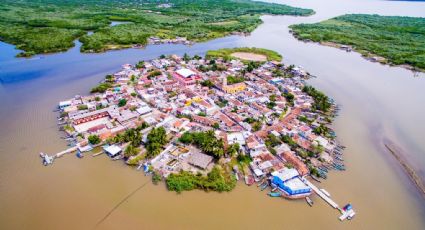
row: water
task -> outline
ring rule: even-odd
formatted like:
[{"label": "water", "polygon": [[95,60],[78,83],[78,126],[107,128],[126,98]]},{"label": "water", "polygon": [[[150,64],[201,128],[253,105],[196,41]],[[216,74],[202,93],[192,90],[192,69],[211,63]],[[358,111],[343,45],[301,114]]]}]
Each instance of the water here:
[{"label": "water", "polygon": [[310,209],[304,201],[290,201],[269,198],[255,187],[248,187],[241,184],[233,192],[221,194],[196,191],[180,194],[167,192],[163,184],[155,186],[150,183],[118,208],[98,228],[103,229],[127,228],[132,229],[259,229],[280,229],[284,228],[305,229],[425,229],[425,203],[400,166],[382,147],[382,138],[390,138],[405,150],[407,160],[419,170],[425,168],[425,145],[422,132],[424,126],[422,117],[425,111],[423,103],[425,82],[424,76],[415,78],[412,73],[404,69],[368,62],[355,53],[347,53],[337,49],[297,41],[288,32],[287,25],[303,22],[314,22],[346,13],[376,13],[388,15],[425,16],[425,4],[415,2],[334,0],[317,2],[305,1],[284,1],[291,5],[312,8],[318,13],[311,17],[263,17],[264,23],[248,37],[233,36],[191,46],[175,45],[150,46],[143,50],[133,49],[113,51],[102,54],[79,54],[79,45],[65,53],[39,56],[31,59],[17,59],[12,57],[18,52],[9,44],[0,43],[0,128],[0,225],[2,229],[91,229],[124,197],[150,179],[120,162],[111,161],[104,156],[79,158],[70,155],[56,161],[52,167],[43,167],[38,156],[39,151],[51,153],[64,149],[66,144],[59,136],[56,125],[56,114],[51,112],[59,100],[78,94],[84,94],[107,74],[118,70],[122,64],[156,57],[162,54],[204,54],[206,50],[233,46],[253,46],[274,49],[282,54],[285,62],[304,66],[310,72],[318,77],[310,83],[324,91],[342,105],[342,110],[334,125],[339,139],[347,146],[346,157],[347,172],[330,173],[329,179],[321,184],[341,206],[350,201],[358,213],[353,221],[341,223],[337,220],[338,213],[314,196],[315,205]]}]

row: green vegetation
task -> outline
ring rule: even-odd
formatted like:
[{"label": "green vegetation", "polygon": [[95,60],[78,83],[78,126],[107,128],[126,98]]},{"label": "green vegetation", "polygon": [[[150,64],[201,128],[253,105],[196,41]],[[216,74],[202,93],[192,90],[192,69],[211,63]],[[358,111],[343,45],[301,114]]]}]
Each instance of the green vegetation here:
[{"label": "green vegetation", "polygon": [[306,93],[314,99],[314,103],[312,106],[313,109],[320,110],[320,111],[327,112],[330,108],[331,107],[331,103],[329,102],[329,98],[322,92],[315,89],[314,87],[310,86],[304,86],[302,90],[302,91]]},{"label": "green vegetation", "polygon": [[88,142],[93,145],[99,144],[101,141],[102,140],[98,137],[100,136],[94,135],[90,135],[88,138]]},{"label": "green vegetation", "polygon": [[120,99],[118,102],[118,106],[121,107],[125,106],[127,102],[127,100],[125,99]]},{"label": "green vegetation", "polygon": [[193,144],[200,148],[203,152],[216,158],[219,158],[223,156],[225,152],[224,151],[224,143],[222,139],[215,138],[214,131],[210,130],[206,132],[185,132],[179,139],[179,141],[185,144]]},{"label": "green vegetation", "polygon": [[266,56],[268,61],[280,61],[282,60],[282,56],[278,53],[274,51],[266,49],[258,48],[240,47],[242,48],[227,48],[215,50],[211,50],[207,52],[206,57],[208,59],[213,59],[222,58],[226,60],[236,59],[237,58],[232,56],[231,57],[232,53],[238,52],[242,52],[258,54]]},{"label": "green vegetation", "polygon": [[103,93],[108,89],[113,87],[114,86],[110,83],[106,82],[105,83],[101,83],[97,86],[93,88],[92,88],[90,92],[93,93]]},{"label": "green vegetation", "polygon": [[209,87],[210,88],[214,86],[214,83],[213,82],[209,80],[204,80],[206,81],[202,81],[201,84],[202,86]]},{"label": "green vegetation", "polygon": [[292,25],[291,28],[299,39],[306,40],[311,40],[317,42],[329,42],[351,46],[357,51],[366,56],[376,55],[387,59],[390,63],[398,65],[403,64],[407,64],[425,71],[425,18],[404,17],[357,14],[351,15],[344,15],[314,24],[306,24]]},{"label": "green vegetation", "polygon": [[242,77],[239,77],[230,75],[228,76],[227,77],[227,84],[230,85],[243,82],[246,80]]},{"label": "green vegetation", "polygon": [[136,156],[135,156],[129,159],[126,163],[129,165],[134,166],[139,165],[139,163],[143,158],[143,156],[142,155],[138,155]]},{"label": "green vegetation", "polygon": [[157,185],[161,180],[162,182],[162,176],[157,171],[153,171],[152,176],[152,180],[153,184]]},{"label": "green vegetation", "polygon": [[[83,43],[81,50],[85,52],[100,52],[105,50],[129,47],[135,44],[146,45],[148,37],[155,36],[161,38],[174,38],[178,36],[194,41],[203,41],[225,36],[235,32],[252,32],[261,22],[260,15],[264,14],[287,15],[309,15],[315,12],[308,9],[296,8],[284,5],[245,0],[205,0],[201,1],[177,0],[117,0],[113,1],[97,0],[18,0],[2,0],[0,4],[0,40],[13,44],[24,51],[19,56],[30,56],[34,54],[64,51],[74,46],[73,40],[78,39]],[[173,7],[165,8],[157,7],[162,3],[170,3]],[[111,26],[112,21],[128,22],[122,24]],[[90,36],[87,31],[94,31]]]},{"label": "green vegetation", "polygon": [[87,110],[88,108],[88,106],[83,104],[84,105],[79,105],[77,106],[78,110]]},{"label": "green vegetation", "polygon": [[148,158],[152,158],[160,153],[163,147],[167,142],[166,133],[166,131],[163,126],[158,128],[153,128],[149,133],[147,136],[147,144],[146,142],[147,156]]},{"label": "green vegetation", "polygon": [[194,174],[190,172],[182,171],[177,174],[172,174],[168,176],[166,180],[167,188],[172,191],[175,191],[179,193],[183,191],[187,191],[195,189],[199,189],[207,191],[216,191],[220,192],[227,191],[231,191],[236,185],[236,180],[233,175],[220,168],[215,166],[210,173],[206,176],[199,174]]},{"label": "green vegetation", "polygon": [[130,145],[127,146],[124,152],[124,157],[129,158],[130,156],[134,156],[138,154],[140,151],[140,149],[130,144]]},{"label": "green vegetation", "polygon": [[122,133],[117,134],[116,136],[107,140],[107,142],[111,144],[113,143],[117,143],[130,142],[130,143],[133,147],[137,147],[141,145],[142,141],[142,134],[139,132],[148,126],[143,125],[146,124],[146,125],[148,124],[144,123],[143,124],[135,129],[131,128]]},{"label": "green vegetation", "polygon": [[151,79],[162,74],[160,70],[153,70],[155,71],[151,71],[148,75],[147,78],[150,79]]},{"label": "green vegetation", "polygon": [[294,99],[295,99],[294,95],[288,92],[284,92],[283,94],[282,92],[282,96],[284,96],[287,101],[289,105],[293,106],[294,104]]}]

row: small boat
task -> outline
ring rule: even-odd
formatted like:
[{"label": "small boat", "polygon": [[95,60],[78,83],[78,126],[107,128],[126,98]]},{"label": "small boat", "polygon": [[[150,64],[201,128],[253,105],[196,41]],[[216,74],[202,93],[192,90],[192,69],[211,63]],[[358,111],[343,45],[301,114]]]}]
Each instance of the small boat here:
[{"label": "small boat", "polygon": [[85,156],[79,151],[77,151],[76,155],[78,158],[82,158]]},{"label": "small boat", "polygon": [[311,197],[305,197],[306,201],[307,202],[309,206],[313,206],[314,202],[309,198]]},{"label": "small boat", "polygon": [[326,189],[320,189],[320,191],[326,195],[326,196],[331,197],[330,193],[325,190]]},{"label": "small boat", "polygon": [[250,186],[255,183],[254,179],[252,175],[248,175],[250,176],[245,176],[245,183],[249,186]]},{"label": "small boat", "polygon": [[270,192],[267,194],[271,197],[280,197],[283,195],[279,192]]},{"label": "small boat", "polygon": [[320,178],[315,177],[317,176],[311,175],[311,178],[316,181],[320,183],[322,182],[318,179]]},{"label": "small boat", "polygon": [[265,190],[269,185],[267,184],[269,183],[266,183],[261,186],[261,191]]},{"label": "small boat", "polygon": [[149,165],[146,163],[144,163],[143,166],[143,171],[146,173],[150,172],[149,171]]}]

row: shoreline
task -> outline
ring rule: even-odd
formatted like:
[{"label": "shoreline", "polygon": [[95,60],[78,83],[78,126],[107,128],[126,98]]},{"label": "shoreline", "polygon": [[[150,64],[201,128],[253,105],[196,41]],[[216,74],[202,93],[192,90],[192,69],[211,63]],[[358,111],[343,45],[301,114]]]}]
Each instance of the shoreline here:
[{"label": "shoreline", "polygon": [[399,164],[403,169],[404,172],[406,173],[410,180],[421,194],[424,199],[425,197],[425,185],[423,181],[418,175],[416,171],[404,158],[402,154],[403,151],[399,148],[396,144],[389,140],[384,140],[383,143],[385,147]]},{"label": "shoreline", "polygon": [[390,61],[384,57],[375,54],[365,50],[359,50],[352,46],[339,43],[326,41],[322,42],[317,42],[306,39],[301,39],[291,28],[289,32],[293,35],[294,39],[295,38],[299,41],[301,41],[305,43],[313,43],[329,47],[337,48],[343,50],[347,52],[355,51],[355,52],[360,54],[362,58],[366,59],[368,61],[378,63],[383,65],[387,65],[391,67],[398,67],[406,69],[411,71],[415,73],[420,72],[425,73],[425,69],[420,68],[412,66],[408,64],[402,64],[398,65],[394,64]]}]

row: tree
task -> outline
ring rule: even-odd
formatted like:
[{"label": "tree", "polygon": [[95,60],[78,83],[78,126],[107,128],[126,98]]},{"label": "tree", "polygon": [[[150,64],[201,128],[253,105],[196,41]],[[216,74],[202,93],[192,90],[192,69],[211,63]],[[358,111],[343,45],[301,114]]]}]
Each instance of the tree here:
[{"label": "tree", "polygon": [[118,103],[118,106],[121,107],[125,106],[127,102],[127,100],[125,99],[120,99]]},{"label": "tree", "polygon": [[262,123],[258,121],[257,121],[253,123],[252,125],[252,129],[255,133],[255,131],[259,131],[262,127]]},{"label": "tree", "polygon": [[186,53],[184,53],[183,60],[187,62],[188,61],[190,60],[190,56]]},{"label": "tree", "polygon": [[144,61],[140,61],[136,64],[136,68],[141,69],[139,68],[143,68],[146,66],[144,64],[146,63]]},{"label": "tree", "polygon": [[124,157],[129,158],[130,156],[134,156],[138,154],[140,151],[140,149],[136,147],[135,147],[132,145],[128,145],[124,152]]},{"label": "tree", "polygon": [[218,123],[214,123],[212,127],[215,129],[219,129],[220,127]]},{"label": "tree", "polygon": [[100,136],[94,135],[90,135],[88,138],[88,142],[93,145],[99,144],[101,141],[102,140],[98,137]]},{"label": "tree", "polygon": [[179,139],[179,141],[185,144],[191,144],[193,141],[193,137],[191,133],[189,132],[185,132]]},{"label": "tree", "polygon": [[235,144],[230,145],[227,150],[227,153],[232,156],[233,156],[237,155],[240,149],[240,145],[237,143],[233,143]]},{"label": "tree", "polygon": [[161,152],[162,147],[167,143],[166,132],[164,128],[162,127],[158,127],[160,128],[153,128],[149,133],[147,137],[147,142],[146,146],[147,152],[147,156],[151,158],[157,155]]}]

